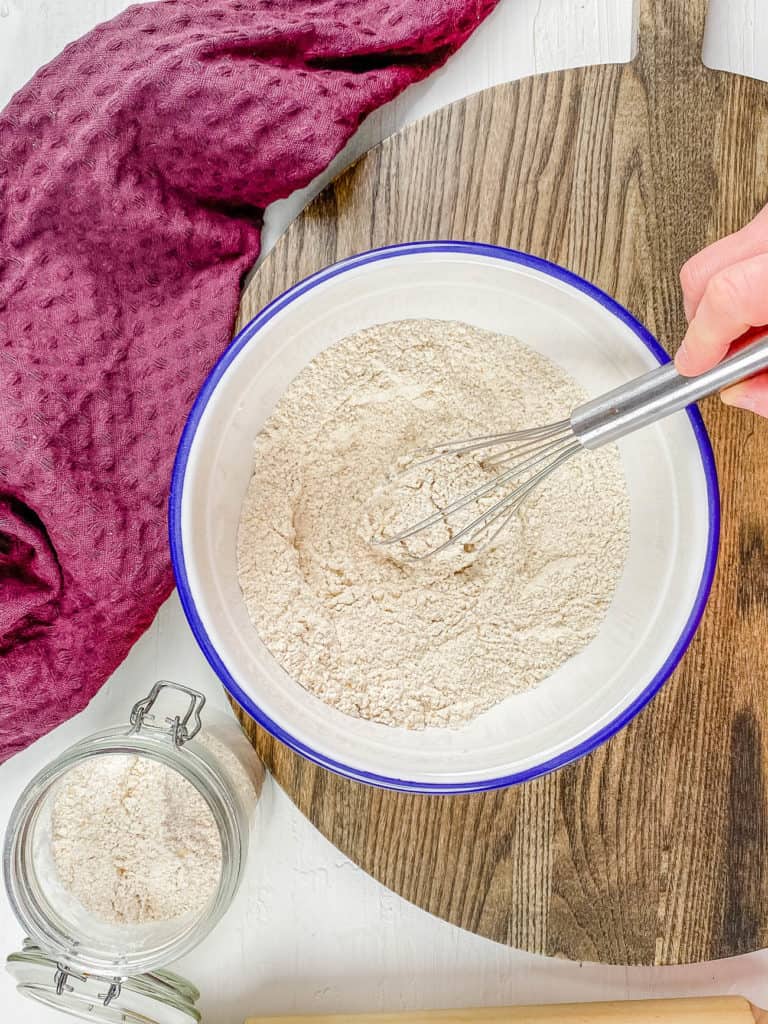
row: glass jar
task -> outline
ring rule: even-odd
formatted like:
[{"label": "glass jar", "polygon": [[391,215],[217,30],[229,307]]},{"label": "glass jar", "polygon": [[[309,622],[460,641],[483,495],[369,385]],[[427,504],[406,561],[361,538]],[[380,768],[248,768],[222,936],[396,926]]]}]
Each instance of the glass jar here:
[{"label": "glass jar", "polygon": [[[96,733],[70,747],[35,776],[22,793],[12,813],[5,838],[4,869],[6,888],[13,910],[29,938],[23,951],[8,958],[8,966],[22,994],[92,1021],[184,1022],[200,1020],[194,1004],[198,994],[193,985],[161,969],[190,951],[211,931],[233,900],[241,879],[264,772],[260,761],[234,721],[214,712],[206,712],[204,729],[201,714],[206,699],[198,692],[168,681],[160,681],[132,708],[129,723]],[[83,778],[83,765],[105,758],[145,759],[170,769],[192,786],[210,812],[220,842],[221,864],[218,881],[201,907],[176,916],[137,923],[111,922],[90,912],[60,881],[55,861],[53,815],[56,798],[72,769],[80,769],[77,778]],[[170,700],[175,706],[162,718],[157,709]],[[181,694],[187,707],[177,706]]]}]

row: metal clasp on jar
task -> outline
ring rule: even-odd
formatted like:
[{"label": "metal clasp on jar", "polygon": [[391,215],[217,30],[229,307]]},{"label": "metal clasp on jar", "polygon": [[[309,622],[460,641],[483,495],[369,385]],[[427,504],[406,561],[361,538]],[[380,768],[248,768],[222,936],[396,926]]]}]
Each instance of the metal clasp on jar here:
[{"label": "metal clasp on jar", "polygon": [[57,963],[54,978],[56,995],[60,996],[65,992],[74,992],[73,987],[67,984],[67,979],[72,978],[85,983],[91,979],[97,982],[106,984],[108,988],[106,993],[99,993],[98,997],[105,1007],[121,994],[122,983],[120,979],[111,978],[75,972],[64,964]]},{"label": "metal clasp on jar", "polygon": [[[187,695],[191,699],[184,716],[165,717],[174,744],[179,747],[196,735],[202,728],[200,713],[206,701],[205,696],[198,691],[167,680],[159,680],[153,686],[147,696],[134,704],[130,714],[131,733],[139,733],[143,726],[153,723],[156,716],[149,714],[162,689],[172,689]],[[162,727],[155,725],[150,727],[157,729]]]}]

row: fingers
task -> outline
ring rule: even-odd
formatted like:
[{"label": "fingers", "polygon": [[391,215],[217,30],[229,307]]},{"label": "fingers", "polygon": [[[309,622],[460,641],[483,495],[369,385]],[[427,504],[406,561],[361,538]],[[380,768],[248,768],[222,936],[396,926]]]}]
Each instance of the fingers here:
[{"label": "fingers", "polygon": [[[755,219],[739,231],[711,245],[690,259],[682,268],[680,276],[689,328],[675,359],[677,370],[686,375],[697,375],[716,365],[728,352],[732,343],[751,327],[768,324],[768,205]],[[768,416],[768,372],[728,388],[721,396],[725,403]]]},{"label": "fingers", "polygon": [[[751,411],[759,415],[768,417],[768,373],[763,373],[748,380],[732,386],[721,393],[721,399],[727,404]],[[766,1015],[766,1024],[768,1024],[768,1015]]]},{"label": "fingers", "polygon": [[731,343],[750,327],[768,324],[768,252],[729,266],[717,272],[707,283],[675,361],[678,371],[687,376],[697,375],[717,364],[727,353]]},{"label": "fingers", "polygon": [[692,257],[681,269],[680,276],[687,319],[691,320],[695,314],[708,283],[715,274],[736,263],[768,251],[768,206],[766,206],[752,221],[739,231],[719,240]]}]

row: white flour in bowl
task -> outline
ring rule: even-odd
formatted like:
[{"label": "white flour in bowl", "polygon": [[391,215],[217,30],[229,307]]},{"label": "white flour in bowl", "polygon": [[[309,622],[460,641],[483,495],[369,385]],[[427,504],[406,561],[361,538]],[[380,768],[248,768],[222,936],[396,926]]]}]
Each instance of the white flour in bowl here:
[{"label": "white flour in bowl", "polygon": [[[434,488],[457,486],[450,463],[424,475],[419,489],[397,494],[380,488],[396,461],[413,449],[447,439],[516,429],[561,420],[587,396],[561,369],[514,339],[454,322],[411,320],[383,324],[348,337],[318,355],[291,383],[256,440],[253,473],[241,514],[238,541],[239,580],[253,624],[268,649],[290,675],[318,697],[346,713],[389,725],[418,729],[430,726],[458,727],[505,698],[536,685],[595,638],[623,568],[629,541],[629,502],[617,449],[580,453],[534,493],[511,524],[478,558],[458,547],[420,563],[404,559],[402,550],[373,545],[370,538],[432,506]],[[472,479],[479,466],[461,468]]]}]

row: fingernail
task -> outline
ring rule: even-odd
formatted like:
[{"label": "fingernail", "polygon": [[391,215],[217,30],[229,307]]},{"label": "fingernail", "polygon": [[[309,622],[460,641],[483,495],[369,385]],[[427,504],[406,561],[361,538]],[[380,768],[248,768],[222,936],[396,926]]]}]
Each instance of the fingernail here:
[{"label": "fingernail", "polygon": [[685,338],[684,338],[675,356],[675,362],[678,368],[679,369],[684,370],[689,359],[690,351]]},{"label": "fingernail", "polygon": [[687,321],[690,322],[692,318],[694,310],[692,304],[688,298],[684,296],[684,311]]},{"label": "fingernail", "polygon": [[756,410],[756,404],[754,398],[748,393],[742,391],[737,388],[731,388],[721,393],[721,399],[723,403],[729,406],[753,412]]}]

